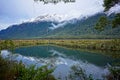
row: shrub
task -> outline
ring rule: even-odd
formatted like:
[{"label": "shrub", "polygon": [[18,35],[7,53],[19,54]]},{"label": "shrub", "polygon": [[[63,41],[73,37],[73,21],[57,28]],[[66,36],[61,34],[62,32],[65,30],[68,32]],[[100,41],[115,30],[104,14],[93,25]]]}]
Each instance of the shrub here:
[{"label": "shrub", "polygon": [[19,63],[12,61],[8,61],[4,59],[3,60],[0,56],[0,79],[3,80],[55,80],[54,76],[51,74],[54,70],[55,69],[48,69],[48,66],[44,66],[37,68],[34,67],[36,66],[25,67],[21,62]]}]

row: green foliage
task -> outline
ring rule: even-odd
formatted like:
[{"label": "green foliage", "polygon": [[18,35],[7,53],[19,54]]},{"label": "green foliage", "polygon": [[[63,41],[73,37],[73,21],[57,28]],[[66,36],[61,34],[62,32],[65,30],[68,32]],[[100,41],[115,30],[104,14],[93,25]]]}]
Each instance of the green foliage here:
[{"label": "green foliage", "polygon": [[[105,8],[104,12],[105,11],[109,11],[110,8],[114,6],[120,2],[120,0],[104,0],[104,5],[103,5]],[[117,13],[113,20],[110,22],[113,22],[109,24],[112,24],[112,28],[116,28],[116,27],[120,26],[120,13]],[[100,19],[96,24],[95,29],[99,30],[100,31],[104,30],[104,29],[106,25],[104,25],[104,27],[100,25],[102,24],[98,24],[102,22],[100,21]],[[101,19],[103,17],[99,18]],[[104,23],[104,22],[103,21],[103,23]],[[106,23],[107,25],[107,22]]]},{"label": "green foliage", "polygon": [[17,69],[18,65],[14,62],[12,61],[8,61],[4,59],[1,58],[1,55],[0,58],[0,79],[3,80],[16,80],[17,73]]},{"label": "green foliage", "polygon": [[108,23],[107,18],[104,16],[100,17],[100,18],[97,23],[96,22],[95,29],[96,29],[100,31],[103,31],[107,25]]},{"label": "green foliage", "polygon": [[112,22],[112,27],[114,28],[120,26],[120,13],[116,14],[115,18]]},{"label": "green foliage", "polygon": [[112,28],[116,28],[116,27],[120,26],[120,13],[119,13],[115,15],[114,19],[110,20],[111,19],[106,19],[108,18],[104,16],[100,17],[100,18],[96,24],[95,27],[95,29],[101,31],[106,30],[104,29],[108,26],[112,26]]},{"label": "green foliage", "polygon": [[35,69],[35,66],[31,66],[29,67],[30,68],[20,67],[18,71],[19,73],[17,74],[19,74],[17,78],[19,80],[55,80],[55,79],[51,74],[53,71],[53,69],[48,69],[47,66],[43,66],[39,68]]},{"label": "green foliage", "polygon": [[3,59],[0,57],[0,79],[3,80],[55,80],[55,78],[53,77],[51,73],[52,73],[54,69],[48,69],[48,67],[47,66],[43,66],[39,68],[35,68],[35,66],[25,67],[21,62],[19,63],[12,61],[10,61]]}]

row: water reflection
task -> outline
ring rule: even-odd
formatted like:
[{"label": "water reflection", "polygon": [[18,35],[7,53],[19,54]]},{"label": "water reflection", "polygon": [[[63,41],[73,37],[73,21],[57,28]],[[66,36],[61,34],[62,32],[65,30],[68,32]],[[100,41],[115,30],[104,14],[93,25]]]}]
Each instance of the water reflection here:
[{"label": "water reflection", "polygon": [[52,53],[51,56],[57,56],[66,57],[66,55],[57,51],[53,49],[48,51]]},{"label": "water reflection", "polygon": [[55,73],[53,73],[56,78],[62,78],[60,79],[65,80],[68,75],[69,75],[70,67],[74,65],[78,65],[84,69],[86,71],[87,75],[91,74],[93,75],[95,79],[101,79],[103,74],[107,74],[108,72],[107,68],[102,68],[104,67],[97,66],[94,64],[87,62],[89,61],[84,61],[80,59],[73,59],[67,55],[64,54],[52,48],[53,49],[49,50],[48,49],[49,55],[50,56],[52,57],[40,57],[39,55],[39,58],[29,56],[25,56],[20,54],[13,54],[10,52],[6,50],[1,51],[1,56],[4,58],[11,59],[9,60],[14,60],[19,62],[22,61],[24,65],[25,64],[27,66],[32,65],[36,65],[37,67],[41,67],[40,66],[48,64],[54,66],[52,67],[56,67],[55,71],[53,72]]},{"label": "water reflection", "polygon": [[88,61],[86,62],[102,67],[106,66],[107,64],[111,64],[115,62],[119,62],[120,60],[119,58],[114,58],[109,56],[103,55],[100,54],[96,52],[96,54],[91,52],[87,52],[76,50],[72,49],[74,50],[69,49],[56,46],[52,46],[48,45],[50,46],[38,46],[24,47],[18,48],[14,50],[14,53],[18,53],[22,55],[30,57],[31,55],[31,57],[42,58],[52,58],[52,57],[54,58],[58,56],[60,57],[67,58],[65,57],[78,61],[79,59],[82,60],[84,62]]}]

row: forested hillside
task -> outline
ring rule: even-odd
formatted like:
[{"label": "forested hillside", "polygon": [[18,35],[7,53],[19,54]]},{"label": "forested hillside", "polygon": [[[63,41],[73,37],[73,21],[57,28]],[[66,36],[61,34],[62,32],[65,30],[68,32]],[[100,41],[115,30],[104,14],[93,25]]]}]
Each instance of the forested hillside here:
[{"label": "forested hillside", "polygon": [[[69,21],[64,21],[60,22],[54,21],[44,21],[46,20],[42,21],[26,22],[21,24],[15,25],[13,25],[8,28],[4,30],[0,31],[0,38],[3,39],[23,39],[40,38],[89,38],[87,39],[92,38],[120,38],[120,27],[119,27],[112,29],[111,25],[109,25],[104,29],[106,30],[100,31],[99,31],[95,29],[95,25],[98,20],[101,16],[107,16],[103,13],[98,13],[100,14],[97,14],[93,16],[87,17],[88,16],[81,18],[83,19],[73,19]],[[107,17],[110,19],[113,19],[114,18],[114,14]],[[60,26],[55,28],[54,27],[54,26]]]}]

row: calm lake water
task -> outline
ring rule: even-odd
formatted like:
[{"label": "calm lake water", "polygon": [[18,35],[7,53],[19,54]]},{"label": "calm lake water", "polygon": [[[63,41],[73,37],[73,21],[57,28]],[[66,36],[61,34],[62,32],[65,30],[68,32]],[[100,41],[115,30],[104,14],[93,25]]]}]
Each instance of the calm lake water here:
[{"label": "calm lake water", "polygon": [[[31,65],[32,64],[37,66],[37,67],[48,64],[53,66],[56,67],[54,73],[53,71],[53,75],[57,78],[61,77],[61,80],[65,80],[68,76],[70,72],[72,66],[75,65],[80,66],[84,71],[85,69],[86,74],[88,75],[92,74],[95,79],[102,79],[102,76],[108,74],[109,72],[107,68],[107,65],[115,63],[120,61],[120,59],[118,58],[112,58],[112,57],[100,54],[87,52],[82,51],[73,49],[69,49],[61,47],[55,46],[46,45],[42,46],[34,46],[24,47],[16,48],[12,53],[9,51],[5,50],[1,51],[1,55],[5,58],[9,58],[13,60],[21,61],[27,66]],[[15,54],[12,54],[13,53]]]}]

